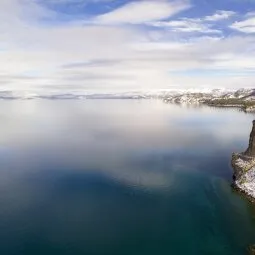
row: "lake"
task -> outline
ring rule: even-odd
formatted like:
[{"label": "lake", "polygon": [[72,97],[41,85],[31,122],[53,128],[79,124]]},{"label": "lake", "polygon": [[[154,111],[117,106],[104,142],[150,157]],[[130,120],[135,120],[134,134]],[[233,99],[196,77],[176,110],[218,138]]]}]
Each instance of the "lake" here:
[{"label": "lake", "polygon": [[247,245],[255,243],[255,208],[246,199],[231,189],[232,170],[230,162],[232,152],[238,152],[246,149],[254,116],[234,109],[215,109],[207,107],[184,107],[164,103],[159,100],[8,100],[0,102],[0,225],[0,255],[9,255],[155,255],[173,254],[178,255],[245,255]]}]

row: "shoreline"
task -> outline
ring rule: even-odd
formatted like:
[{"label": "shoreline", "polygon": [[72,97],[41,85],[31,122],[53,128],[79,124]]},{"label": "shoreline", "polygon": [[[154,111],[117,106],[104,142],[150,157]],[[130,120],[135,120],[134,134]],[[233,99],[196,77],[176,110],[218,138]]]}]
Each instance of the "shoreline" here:
[{"label": "shoreline", "polygon": [[235,108],[239,109],[244,112],[246,113],[253,112],[255,113],[255,102],[251,101],[247,101],[252,105],[248,106],[244,104],[246,103],[242,104],[228,104],[226,101],[225,105],[223,102],[222,104],[202,102],[202,104],[206,105],[210,107],[223,108]]},{"label": "shoreline", "polygon": [[216,91],[209,92],[205,93],[201,92],[185,92],[165,95],[163,98],[164,102],[169,103],[183,104],[198,105],[203,105],[211,107],[226,108],[236,108],[241,110],[245,112],[255,112],[255,88],[250,90],[238,90],[230,92]]},{"label": "shoreline", "polygon": [[[231,186],[237,192],[244,196],[250,203],[255,204],[255,120],[253,120],[253,124],[252,129],[250,134],[249,143],[248,147],[246,151],[241,153],[233,153],[232,155],[231,164],[234,171],[233,176],[233,180]],[[255,255],[255,245],[253,244],[247,247],[247,253],[251,255]]]},{"label": "shoreline", "polygon": [[240,194],[251,203],[255,205],[255,198],[247,193],[237,185],[236,184],[235,182],[232,182],[231,186],[234,190]]},{"label": "shoreline", "polygon": [[[235,188],[238,191],[245,195],[250,201],[254,203],[255,201],[255,157],[246,155],[247,151],[246,153],[233,153],[232,155],[231,164],[234,171],[233,176],[233,181],[231,186]],[[249,149],[248,147],[247,152]]]}]

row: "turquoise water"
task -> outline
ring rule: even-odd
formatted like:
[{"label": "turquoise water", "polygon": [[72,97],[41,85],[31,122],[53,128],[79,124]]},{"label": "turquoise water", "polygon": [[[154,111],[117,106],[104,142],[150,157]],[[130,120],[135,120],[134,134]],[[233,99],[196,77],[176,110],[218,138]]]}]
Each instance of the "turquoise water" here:
[{"label": "turquoise water", "polygon": [[82,255],[86,254],[133,255],[171,254],[178,255],[190,254],[199,255],[245,255],[247,245],[255,242],[255,210],[247,200],[232,190],[230,186],[232,175],[230,159],[232,151],[243,151],[247,145],[253,116],[232,109],[188,108],[164,104],[160,101],[113,100],[63,101],[33,100],[29,101],[0,101],[1,130],[0,135],[0,255]]}]

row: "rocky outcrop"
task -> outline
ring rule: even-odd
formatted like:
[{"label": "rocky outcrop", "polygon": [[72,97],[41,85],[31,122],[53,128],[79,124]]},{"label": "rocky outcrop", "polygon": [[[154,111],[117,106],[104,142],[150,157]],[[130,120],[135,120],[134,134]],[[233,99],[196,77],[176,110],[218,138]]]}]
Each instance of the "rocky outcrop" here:
[{"label": "rocky outcrop", "polygon": [[[253,121],[253,123],[252,130],[250,134],[249,145],[246,151],[242,153],[233,153],[232,158],[232,165],[234,170],[233,181],[233,186],[239,191],[240,191],[245,194],[245,195],[250,201],[255,202],[255,121]],[[248,248],[248,254],[251,255],[255,255],[255,245],[250,245]]]},{"label": "rocky outcrop", "polygon": [[254,119],[253,124],[252,130],[250,134],[249,145],[247,149],[244,154],[247,156],[251,157],[255,157],[255,121]]},{"label": "rocky outcrop", "polygon": [[253,125],[252,130],[250,134],[249,145],[246,151],[242,153],[234,153],[232,156],[232,164],[234,171],[234,179],[233,183],[235,188],[244,193],[253,201],[255,201],[255,121],[253,121]]},{"label": "rocky outcrop", "polygon": [[255,245],[252,245],[248,247],[248,249],[249,255],[255,255]]}]

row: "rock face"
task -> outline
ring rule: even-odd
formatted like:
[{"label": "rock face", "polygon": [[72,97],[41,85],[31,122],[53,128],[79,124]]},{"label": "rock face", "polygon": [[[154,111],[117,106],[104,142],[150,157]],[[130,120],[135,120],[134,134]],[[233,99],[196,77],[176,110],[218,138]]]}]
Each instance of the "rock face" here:
[{"label": "rock face", "polygon": [[233,183],[234,187],[246,194],[252,201],[255,201],[255,121],[253,121],[253,125],[252,130],[250,134],[249,145],[246,151],[242,153],[234,153],[232,156],[232,164],[234,171],[234,181]]},{"label": "rock face", "polygon": [[246,150],[244,154],[247,156],[254,157],[255,157],[255,121],[254,119],[253,124],[252,130],[250,134],[249,145],[248,149]]},{"label": "rock face", "polygon": [[248,250],[249,254],[250,255],[255,255],[255,245],[250,245],[252,246],[249,246]]},{"label": "rock face", "polygon": [[[233,186],[238,190],[245,194],[249,199],[250,201],[255,202],[255,121],[253,121],[253,125],[252,130],[250,134],[249,145],[246,151],[242,153],[233,153],[232,158],[232,164],[234,171],[234,177]],[[248,248],[248,254],[251,255],[255,255],[255,245],[250,245]]]}]

